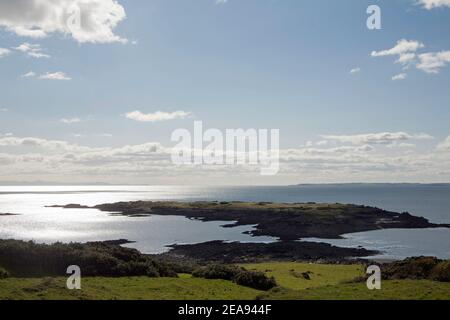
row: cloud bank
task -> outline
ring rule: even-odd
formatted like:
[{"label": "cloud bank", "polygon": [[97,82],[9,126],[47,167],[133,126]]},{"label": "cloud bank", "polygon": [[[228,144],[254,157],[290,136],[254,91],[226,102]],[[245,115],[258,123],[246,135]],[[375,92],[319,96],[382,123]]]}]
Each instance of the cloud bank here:
[{"label": "cloud bank", "polygon": [[[450,136],[442,141],[434,142],[429,135],[400,132],[386,132],[351,135],[324,135],[317,141],[301,147],[280,150],[280,174],[263,181],[259,173],[259,168],[247,165],[237,166],[218,165],[190,166],[178,166],[171,162],[171,147],[154,142],[114,147],[94,147],[84,146],[64,141],[32,137],[0,136],[0,181],[35,181],[39,180],[65,182],[89,181],[94,182],[121,183],[175,183],[179,184],[202,183],[252,183],[272,183],[329,182],[400,182],[428,182],[447,181],[450,176]],[[421,144],[414,149],[414,143]]]},{"label": "cloud bank", "polygon": [[4,0],[0,0],[0,26],[20,36],[35,38],[43,38],[55,33],[71,36],[72,38],[81,43],[102,43],[125,42],[127,40],[113,33],[116,26],[126,18],[125,10],[119,2],[114,0]]}]

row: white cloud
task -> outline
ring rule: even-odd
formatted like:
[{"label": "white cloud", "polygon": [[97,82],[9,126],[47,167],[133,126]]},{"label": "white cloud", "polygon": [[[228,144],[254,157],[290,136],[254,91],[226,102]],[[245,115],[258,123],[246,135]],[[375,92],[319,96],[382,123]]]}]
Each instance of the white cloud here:
[{"label": "white cloud", "polygon": [[12,48],[16,50],[20,51],[26,54],[31,57],[36,58],[50,58],[50,55],[43,53],[43,51],[42,47],[38,44],[31,44],[26,42],[15,48]]},{"label": "white cloud", "polygon": [[414,53],[403,53],[402,55],[401,53],[396,63],[399,63],[403,65],[408,66],[413,63],[416,59],[416,54]]},{"label": "white cloud", "polygon": [[0,47],[0,58],[4,57],[10,54],[12,52],[9,49],[3,48]]},{"label": "white cloud", "polygon": [[438,7],[443,7],[445,6],[450,7],[450,0],[419,0],[419,3],[423,5],[423,7],[429,10]]},{"label": "white cloud", "polygon": [[229,1],[227,0],[216,0],[215,3],[219,5],[221,4],[225,4]]},{"label": "white cloud", "polygon": [[[58,80],[62,81],[63,80],[67,81],[72,79],[72,78],[68,76],[63,72],[59,71],[60,72],[53,72],[55,73],[47,72],[39,76],[38,79],[45,80]],[[23,78],[32,78],[37,76],[37,75],[34,71],[30,71],[20,76]]]},{"label": "white cloud", "polygon": [[20,36],[36,38],[42,38],[54,33],[58,33],[71,36],[77,41],[81,43],[98,43],[125,42],[127,40],[115,34],[114,30],[117,25],[126,18],[125,8],[115,0],[4,0],[0,0],[0,27],[4,27]]},{"label": "white cloud", "polygon": [[405,73],[400,73],[402,74],[398,74],[392,77],[392,79],[393,81],[404,80],[407,78],[407,74]]},{"label": "white cloud", "polygon": [[[372,57],[397,56],[398,58],[395,63],[401,64],[405,67],[402,69],[407,69],[416,62],[417,56],[416,51],[422,48],[424,48],[424,44],[418,41],[402,39],[396,42],[398,43],[392,48],[380,51],[373,51],[371,54]],[[406,77],[406,73],[402,73],[390,78],[393,80],[404,80]]]},{"label": "white cloud", "polygon": [[363,144],[372,145],[387,145],[398,142],[417,139],[418,140],[428,139],[432,139],[431,135],[423,134],[414,134],[414,135],[403,132],[383,132],[381,133],[360,134],[356,135],[325,135],[321,136],[323,139],[341,142],[342,143],[347,143],[363,145]]},{"label": "white cloud", "polygon": [[361,72],[361,68],[357,67],[359,68],[355,68],[350,70],[350,74],[356,74]]},{"label": "white cloud", "polygon": [[[450,51],[432,52],[421,53],[421,55],[415,52],[425,47],[423,44],[417,41],[411,41],[403,39],[397,42],[396,46],[390,49],[379,51],[373,51],[371,54],[372,57],[380,57],[385,56],[398,55],[397,63],[404,65],[404,69],[414,66],[420,70],[430,74],[435,74],[439,73],[440,69],[450,63]],[[402,80],[406,77],[395,76],[397,79],[392,78],[392,80]]]},{"label": "white cloud", "polygon": [[440,151],[450,151],[450,136],[448,136],[444,141],[439,144],[438,143],[437,149]]},{"label": "white cloud", "polygon": [[30,71],[26,73],[21,76],[25,78],[35,77],[36,75],[36,73],[32,71]]},{"label": "white cloud", "polygon": [[440,69],[450,63],[450,51],[440,51],[442,52],[433,53],[433,52],[421,54],[419,56],[419,63],[417,64],[417,68],[425,72],[434,74],[439,73]]},{"label": "white cloud", "polygon": [[377,57],[395,55],[399,55],[401,60],[401,56],[408,53],[415,52],[419,49],[424,47],[425,46],[421,43],[417,41],[412,40],[400,39],[394,47],[386,50],[378,51],[373,51],[371,54],[372,57]]},{"label": "white cloud", "polygon": [[4,107],[0,108],[0,112],[8,112],[8,109],[6,108],[2,108]]},{"label": "white cloud", "polygon": [[188,117],[191,116],[191,112],[180,111],[170,112],[166,112],[158,111],[154,113],[151,113],[145,114],[140,111],[134,111],[132,112],[126,113],[126,118],[137,121],[142,122],[158,122],[179,119],[183,119]]},{"label": "white cloud", "polygon": [[47,72],[39,77],[39,79],[46,80],[62,80],[64,81],[71,80],[71,78],[67,76],[64,72],[57,72],[51,73]]},{"label": "white cloud", "polygon": [[61,122],[65,124],[71,124],[78,123],[82,121],[80,118],[74,117],[76,118],[64,118],[60,119],[60,123]]},{"label": "white cloud", "polygon": [[394,62],[404,65],[406,69],[416,61],[417,56],[415,52],[420,49],[425,47],[424,44],[418,41],[402,39],[396,42],[398,43],[393,47],[389,49],[380,51],[372,51],[371,56],[374,57],[398,56],[398,59]]}]

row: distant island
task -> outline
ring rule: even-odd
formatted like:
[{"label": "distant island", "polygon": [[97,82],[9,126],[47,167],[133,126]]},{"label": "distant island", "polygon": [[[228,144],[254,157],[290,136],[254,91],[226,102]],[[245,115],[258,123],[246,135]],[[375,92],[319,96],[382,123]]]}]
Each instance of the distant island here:
[{"label": "distant island", "polygon": [[322,243],[299,241],[305,238],[339,239],[344,234],[382,229],[406,228],[450,228],[449,224],[435,224],[422,217],[416,217],[406,212],[402,213],[391,212],[377,208],[359,205],[336,204],[300,203],[289,204],[285,203],[257,202],[170,202],[135,201],[104,204],[91,207],[74,204],[51,207],[86,209],[94,208],[115,215],[120,215],[137,218],[154,215],[163,215],[182,216],[203,221],[229,221],[230,223],[223,226],[228,228],[244,225],[254,225],[254,230],[247,232],[253,236],[271,236],[280,240],[274,243],[247,243],[215,241],[189,245],[173,245],[170,253],[207,261],[217,261],[230,263],[279,259],[300,261],[324,259],[330,261],[337,261],[353,257],[365,257],[378,253],[362,248],[341,248]]}]

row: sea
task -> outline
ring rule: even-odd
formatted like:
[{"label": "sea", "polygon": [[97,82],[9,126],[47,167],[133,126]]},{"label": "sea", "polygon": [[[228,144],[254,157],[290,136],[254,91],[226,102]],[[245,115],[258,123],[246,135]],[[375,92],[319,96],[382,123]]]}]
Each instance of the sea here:
[{"label": "sea", "polygon": [[[305,202],[357,204],[373,206],[396,212],[405,212],[424,217],[435,223],[450,223],[450,184],[329,184],[323,185],[269,186],[240,186],[236,187],[198,186],[0,186],[0,239],[32,240],[39,243],[102,241],[106,240],[127,239],[135,242],[125,245],[150,254],[166,252],[172,244],[191,244],[214,240],[269,243],[279,240],[272,237],[253,237],[245,233],[256,226],[241,226],[233,228],[223,228],[222,226],[230,223],[221,221],[206,222],[175,216],[126,217],[113,215],[93,209],[65,209],[47,207],[55,205],[80,204],[90,206],[106,203],[143,200],[154,201],[257,201],[294,203]],[[438,228],[434,229],[393,229],[347,234],[341,239],[336,240],[309,238],[301,241],[324,242],[343,247],[361,247],[380,251],[380,254],[371,258],[395,260],[407,257],[424,255],[450,259],[450,229]]]}]

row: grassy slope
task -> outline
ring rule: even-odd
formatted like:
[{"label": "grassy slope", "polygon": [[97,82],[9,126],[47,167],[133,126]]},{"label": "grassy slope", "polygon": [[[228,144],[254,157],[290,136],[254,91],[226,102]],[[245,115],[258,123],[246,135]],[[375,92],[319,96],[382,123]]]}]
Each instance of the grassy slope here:
[{"label": "grassy slope", "polygon": [[82,290],[66,290],[64,278],[19,279],[15,278],[0,280],[0,300],[9,299],[24,299],[28,300],[43,299],[60,299],[64,300],[79,299],[109,300],[113,299],[126,300],[137,300],[141,299],[148,300],[184,300],[189,299],[196,300],[219,299],[240,299],[245,300],[254,299],[261,291],[238,286],[228,281],[197,279],[186,276],[178,278],[153,278],[143,277],[121,278],[82,278]]},{"label": "grassy slope", "polygon": [[382,289],[372,291],[368,290],[365,283],[349,284],[345,284],[306,289],[298,291],[286,289],[277,289],[259,296],[261,299],[276,300],[450,300],[450,283],[442,283],[425,280],[403,280],[399,281],[386,281],[382,282]]},{"label": "grassy slope", "polygon": [[[144,277],[122,278],[82,278],[82,291],[72,291],[65,289],[65,279],[61,278],[31,279],[8,279],[0,280],[0,299],[140,299],[150,299],[154,300],[175,299],[179,300],[190,299],[202,300],[207,299],[253,299],[257,297],[265,299],[283,299],[287,300],[306,299],[450,299],[450,283],[442,283],[423,280],[419,281],[404,280],[400,281],[382,281],[382,291],[370,291],[366,288],[365,283],[347,283],[353,279],[363,274],[363,267],[359,265],[326,265],[299,263],[264,263],[244,265],[249,269],[264,271],[276,278],[280,287],[267,293],[236,285],[228,281],[216,280],[195,279],[188,275],[180,275],[180,278],[150,278]],[[305,280],[301,273],[310,271],[311,280]]]},{"label": "grassy slope", "polygon": [[[396,300],[403,299],[416,299],[434,300],[441,299],[450,300],[450,283],[443,283],[424,280],[418,281],[414,280],[386,281],[382,281],[382,290],[376,290],[372,291],[368,290],[365,283],[348,283],[357,277],[364,275],[364,268],[360,265],[328,265],[297,263],[267,263],[265,264],[245,265],[246,268],[260,271],[264,271],[275,277],[282,288],[277,288],[267,293],[264,293],[258,297],[263,299],[296,300],[316,300],[323,299],[354,300],[361,299],[365,300],[380,299]],[[311,280],[304,279],[301,274],[309,271]]]},{"label": "grassy slope", "polygon": [[[241,265],[250,270],[261,271],[275,277],[279,286],[290,289],[297,290],[302,290],[308,288],[339,284],[339,283],[352,280],[357,277],[364,275],[363,267],[360,265],[328,265],[320,264],[298,263],[274,263],[249,264]],[[301,274],[309,271],[310,280],[306,280]]]}]

